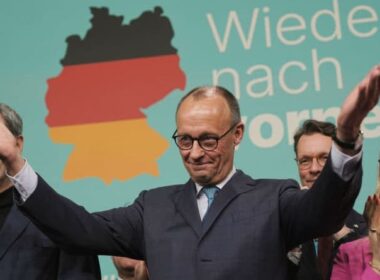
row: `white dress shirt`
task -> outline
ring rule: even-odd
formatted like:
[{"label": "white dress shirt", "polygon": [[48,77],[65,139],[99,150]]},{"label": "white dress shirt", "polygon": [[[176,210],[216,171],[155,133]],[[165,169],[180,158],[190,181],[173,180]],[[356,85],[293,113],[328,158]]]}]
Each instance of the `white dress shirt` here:
[{"label": "white dress shirt", "polygon": [[[201,191],[203,187],[203,186],[199,185],[201,184],[195,183],[196,187],[196,191],[197,203],[201,220],[203,220],[208,208],[208,200],[206,195],[202,192]],[[218,184],[216,184],[216,186],[220,191],[225,185],[231,178],[236,172],[236,168],[234,166],[229,174],[223,181]]]}]

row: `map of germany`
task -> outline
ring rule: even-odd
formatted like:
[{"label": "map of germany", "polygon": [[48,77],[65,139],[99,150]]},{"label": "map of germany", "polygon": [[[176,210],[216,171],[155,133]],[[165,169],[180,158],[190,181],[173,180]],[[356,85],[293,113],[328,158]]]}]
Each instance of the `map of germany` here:
[{"label": "map of germany", "polygon": [[185,89],[186,77],[179,65],[180,58],[171,43],[174,33],[172,26],[168,18],[163,16],[163,11],[159,6],[152,11],[146,11],[128,24],[123,25],[123,17],[110,15],[108,8],[91,8],[92,18],[90,28],[83,39],[76,35],[69,36],[66,40],[68,44],[65,56],[61,61],[63,68],[59,75],[48,80],[48,88],[46,96],[46,104],[49,112],[46,118],[50,137],[56,143],[73,145],[73,150],[69,157],[62,177],[66,181],[98,176],[104,183],[109,184],[114,180],[126,180],[142,174],[158,175],[158,159],[168,148],[168,141],[150,127],[142,110],[155,104],[176,89]]}]

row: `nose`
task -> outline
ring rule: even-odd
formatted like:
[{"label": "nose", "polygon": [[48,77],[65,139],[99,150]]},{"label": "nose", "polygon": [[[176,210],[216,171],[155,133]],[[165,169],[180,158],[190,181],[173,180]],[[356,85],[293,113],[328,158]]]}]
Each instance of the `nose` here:
[{"label": "nose", "polygon": [[317,173],[321,172],[321,171],[323,167],[319,164],[317,159],[315,158],[313,158],[310,168],[310,172],[315,173]]},{"label": "nose", "polygon": [[195,160],[200,158],[204,155],[204,151],[199,144],[198,141],[194,141],[193,144],[193,145],[190,151],[190,157]]}]

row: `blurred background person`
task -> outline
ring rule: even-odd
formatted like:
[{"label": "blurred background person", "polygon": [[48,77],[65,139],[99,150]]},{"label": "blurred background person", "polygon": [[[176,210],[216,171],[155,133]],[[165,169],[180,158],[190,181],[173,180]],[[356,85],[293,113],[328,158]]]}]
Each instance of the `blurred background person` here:
[{"label": "blurred background person", "polygon": [[[100,270],[97,255],[88,255],[84,256],[71,254],[60,249],[33,224],[27,217],[22,214],[13,202],[13,191],[14,187],[6,175],[6,171],[4,163],[0,160],[0,280],[7,280],[25,279],[32,280],[50,280],[57,279],[61,280],[65,279],[70,280],[90,280],[101,279]],[[23,123],[19,115],[12,109],[8,106],[0,103],[0,119],[16,138],[18,145],[23,141],[22,131]]]},{"label": "blurred background person", "polygon": [[369,229],[368,236],[354,241],[343,244],[339,249],[334,261],[331,279],[334,280],[376,280],[380,279],[380,158],[379,156],[378,170],[377,187],[374,195],[368,197],[365,207],[364,213]]},{"label": "blurred background person", "polygon": [[[290,279],[298,280],[329,279],[332,265],[332,260],[340,244],[359,238],[367,233],[367,227],[364,218],[354,210],[351,210],[342,229],[333,235],[330,236],[308,241],[288,252]],[[294,148],[301,185],[301,189],[308,189],[312,188],[313,184],[320,174],[328,158],[336,130],[335,124],[310,119],[305,121],[302,126],[298,129],[294,135]]]}]

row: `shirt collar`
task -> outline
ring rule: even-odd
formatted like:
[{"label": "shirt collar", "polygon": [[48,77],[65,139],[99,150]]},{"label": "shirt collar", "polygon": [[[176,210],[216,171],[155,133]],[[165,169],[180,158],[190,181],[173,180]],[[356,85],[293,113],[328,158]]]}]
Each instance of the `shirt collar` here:
[{"label": "shirt collar", "polygon": [[[234,165],[232,169],[226,178],[221,182],[217,184],[216,183],[216,187],[220,189],[220,191],[231,178],[236,172],[236,169]],[[198,196],[199,193],[203,187],[203,186],[195,182],[196,190],[196,195]]]}]

